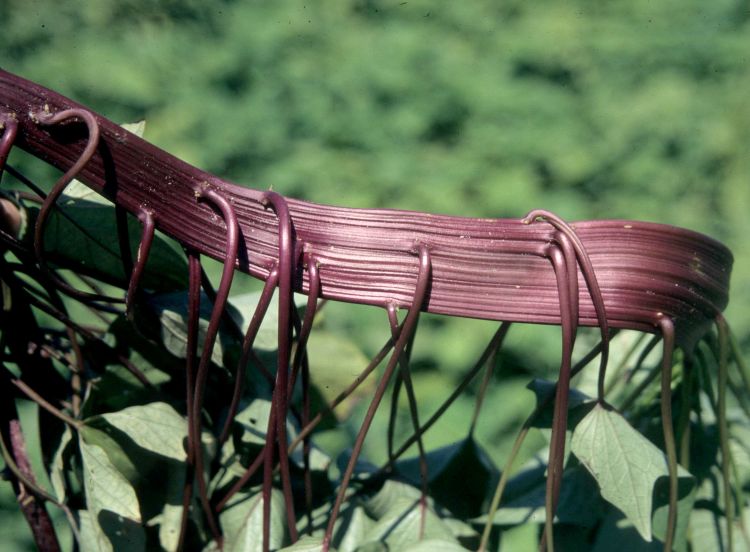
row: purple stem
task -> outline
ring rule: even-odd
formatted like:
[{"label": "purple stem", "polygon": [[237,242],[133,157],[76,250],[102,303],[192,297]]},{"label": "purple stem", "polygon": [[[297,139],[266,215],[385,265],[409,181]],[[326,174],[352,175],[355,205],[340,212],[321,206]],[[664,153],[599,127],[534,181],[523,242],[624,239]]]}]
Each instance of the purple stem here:
[{"label": "purple stem", "polygon": [[18,127],[18,122],[13,114],[9,113],[4,113],[0,115],[0,124],[3,128],[3,133],[0,139],[0,178],[2,176],[9,153],[17,135]]},{"label": "purple stem", "polygon": [[126,314],[130,319],[133,315],[132,308],[151,248],[153,242],[155,231],[155,227],[154,214],[149,210],[145,209],[140,212],[139,217],[143,224],[143,230],[141,240],[138,247],[136,261],[131,274],[126,296],[125,304]]},{"label": "purple stem", "polygon": [[221,545],[221,534],[208,499],[207,484],[205,480],[201,442],[201,415],[209,366],[223,312],[226,305],[234,273],[239,239],[239,232],[236,215],[232,206],[222,195],[205,186],[195,191],[198,200],[206,200],[218,207],[222,214],[227,228],[225,259],[220,283],[206,333],[195,381],[195,390],[193,402],[192,422],[193,427],[195,472],[202,506],[212,533],[217,542]]},{"label": "purple stem", "polygon": [[199,254],[189,249],[188,254],[188,295],[186,357],[186,408],[188,424],[185,483],[183,491],[183,506],[177,550],[183,550],[192,499],[195,471],[195,461],[196,449],[201,447],[201,441],[200,436],[195,434],[195,427],[200,425],[200,420],[195,424],[194,419],[193,399],[195,391],[195,367],[197,356],[198,333],[200,314],[200,296],[201,266]]},{"label": "purple stem", "polygon": [[276,430],[267,432],[267,447],[264,464],[264,492],[263,513],[264,549],[267,549],[270,523],[270,487],[272,483],[273,457],[271,444],[274,438],[278,440],[278,450],[281,480],[287,514],[287,524],[292,542],[297,541],[297,534],[287,448],[286,423],[288,404],[289,371],[291,354],[294,260],[295,249],[292,222],[286,200],[276,192],[269,191],[264,194],[261,202],[274,210],[278,219],[279,298],[278,303],[278,355],[276,381],[272,401],[272,410],[275,414]]},{"label": "purple stem", "polygon": [[90,160],[98,147],[100,132],[96,118],[89,110],[73,108],[61,111],[55,114],[44,111],[37,112],[32,115],[41,125],[54,125],[73,118],[81,118],[88,128],[88,141],[82,153],[78,159],[55,183],[42,204],[39,211],[34,231],[34,249],[39,266],[50,280],[60,289],[70,296],[82,301],[92,301],[123,302],[121,298],[110,297],[105,295],[82,292],[76,289],[59,278],[47,265],[44,253],[44,231],[48,217],[58,198],[73,179],[77,176]]},{"label": "purple stem", "polygon": [[[426,512],[429,476],[425,450],[422,437],[417,406],[417,401],[410,373],[410,355],[413,344],[413,339],[416,329],[416,324],[412,334],[398,361],[400,368],[394,384],[388,430],[388,458],[392,462],[393,455],[393,443],[397,413],[399,392],[402,382],[406,391],[412,425],[417,439],[421,494],[420,499],[420,524],[419,539],[423,537],[426,518]],[[389,303],[387,310],[392,338],[397,341],[400,330],[395,305]]]},{"label": "purple stem", "polygon": [[250,358],[254,342],[261,324],[264,318],[278,282],[279,271],[274,267],[266,281],[254,313],[244,336],[240,358],[235,373],[235,383],[232,397],[224,426],[219,439],[220,446],[228,439],[234,418],[238,409],[244,385],[245,371]]},{"label": "purple stem", "polygon": [[562,326],[562,356],[555,399],[549,455],[545,505],[545,532],[539,549],[552,549],[553,535],[553,523],[562,480],[566,430],[567,426],[569,389],[571,376],[572,354],[576,336],[575,330],[578,313],[573,310],[574,304],[571,298],[570,272],[565,254],[559,246],[550,246],[549,255],[557,278]]},{"label": "purple stem", "polygon": [[671,405],[672,399],[671,387],[673,354],[675,346],[675,331],[674,322],[668,317],[660,316],[657,323],[663,338],[663,351],[661,371],[661,409],[662,427],[668,464],[669,482],[669,506],[666,533],[664,541],[664,550],[671,551],[673,547],[677,518],[678,483],[677,462],[677,457],[673,426]]},{"label": "purple stem", "polygon": [[344,500],[347,488],[352,476],[366,436],[375,414],[385,392],[390,379],[405,347],[416,325],[427,294],[431,271],[431,259],[429,251],[425,245],[419,245],[418,249],[419,257],[419,269],[413,302],[405,319],[403,327],[395,344],[393,352],[360,428],[354,444],[349,462],[342,478],[336,500],[333,507],[322,545],[322,552],[328,552],[330,547],[336,520]]},{"label": "purple stem", "polygon": [[601,354],[598,387],[598,397],[599,401],[604,401],[604,382],[609,353],[609,324],[605,304],[595,271],[585,247],[574,229],[557,215],[545,210],[533,210],[521,221],[526,225],[537,219],[543,219],[569,238],[581,268],[595,311],[603,345]]}]

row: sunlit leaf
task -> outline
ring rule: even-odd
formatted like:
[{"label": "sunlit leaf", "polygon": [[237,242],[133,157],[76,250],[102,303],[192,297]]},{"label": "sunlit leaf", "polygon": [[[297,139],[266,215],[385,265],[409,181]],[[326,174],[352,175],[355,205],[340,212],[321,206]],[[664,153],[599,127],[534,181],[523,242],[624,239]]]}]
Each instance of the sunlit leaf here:
[{"label": "sunlit leaf", "polygon": [[[263,517],[263,502],[261,492],[256,490],[253,494],[240,493],[229,503],[219,516],[221,527],[225,538],[224,549],[228,551],[246,552],[263,551],[262,525]],[[269,546],[273,549],[281,548],[286,538],[286,527],[284,501],[282,493],[277,490],[273,490],[271,496],[271,518]]]},{"label": "sunlit leaf", "polygon": [[96,431],[83,427],[80,431],[79,445],[83,464],[83,480],[90,521],[92,538],[91,542],[96,544],[95,550],[121,549],[125,544],[129,550],[142,550],[145,545],[145,538],[141,520],[140,506],[134,489],[122,473],[113,465],[104,449],[97,445],[88,443],[87,436],[90,432]]},{"label": "sunlit leaf", "polygon": [[156,402],[144,405],[131,407],[115,412],[102,414],[99,418],[128,435],[138,446],[153,453],[179,461],[184,461],[186,457],[185,448],[185,441],[187,437],[187,420],[170,405],[162,402]]},{"label": "sunlit leaf", "polygon": [[421,539],[434,539],[458,544],[450,529],[429,506],[422,507],[419,500],[415,500],[405,497],[401,497],[393,502],[388,510],[373,526],[363,538],[363,543],[378,542],[387,545],[388,549],[403,550],[408,546],[418,543]]},{"label": "sunlit leaf", "polygon": [[[311,334],[307,347],[311,374],[311,380],[319,395],[319,400],[313,402],[313,409],[317,410],[335,398],[358,377],[370,361],[356,344],[345,336],[331,333],[324,330],[320,330]],[[348,417],[352,409],[357,403],[370,395],[375,385],[375,378],[371,377],[363,383],[335,409],[335,416],[339,421]]]},{"label": "sunlit leaf", "polygon": [[454,542],[440,539],[426,539],[419,542],[404,549],[404,552],[465,552],[466,548]]},{"label": "sunlit leaf", "polygon": [[[187,326],[188,322],[187,307],[188,298],[186,292],[160,294],[149,298],[149,303],[158,317],[160,324],[160,335],[165,348],[172,354],[180,358],[186,358],[187,342]],[[199,355],[202,350],[208,326],[212,308],[211,303],[203,292],[201,298],[198,338],[198,349]],[[212,351],[211,360],[216,364],[221,365],[228,338],[220,330]]]},{"label": "sunlit leaf", "polygon": [[365,508],[357,504],[342,511],[341,520],[338,525],[334,534],[336,538],[334,542],[338,542],[338,548],[339,552],[352,552],[356,551],[360,544],[365,542],[365,537],[373,528],[375,522],[366,512]]},{"label": "sunlit leaf", "polygon": [[63,432],[61,439],[52,461],[52,465],[50,471],[50,481],[56,497],[60,502],[65,502],[67,494],[66,485],[66,471],[70,464],[70,458],[73,453],[73,435],[70,428],[66,427]]},{"label": "sunlit leaf", "polygon": [[[653,491],[657,480],[668,475],[667,461],[664,453],[629,425],[622,415],[598,404],[576,427],[571,443],[572,451],[586,467],[598,482],[603,497],[621,510],[634,525],[644,539],[650,543],[652,537]],[[679,478],[691,479],[690,475],[682,471]]]},{"label": "sunlit leaf", "polygon": [[[323,549],[322,540],[321,538],[307,536],[303,536],[293,545],[280,549],[279,552],[319,552]],[[333,548],[329,548],[329,552],[335,552],[339,549]]]}]

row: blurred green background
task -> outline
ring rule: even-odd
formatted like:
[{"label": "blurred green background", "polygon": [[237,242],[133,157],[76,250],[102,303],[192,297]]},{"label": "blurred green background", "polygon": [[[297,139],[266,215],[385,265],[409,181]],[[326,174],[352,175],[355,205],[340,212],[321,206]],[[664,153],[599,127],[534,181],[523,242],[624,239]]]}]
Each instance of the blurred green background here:
[{"label": "blurred green background", "polygon": [[[698,0],[473,1],[455,2],[348,0],[307,1],[103,0],[93,1],[1,0],[0,5],[0,67],[46,85],[119,122],[147,119],[146,138],[186,161],[238,183],[324,203],[350,206],[400,208],[470,216],[521,217],[532,208],[548,208],[566,219],[633,218],[673,224],[708,233],[727,244],[736,254],[728,318],[746,351],[750,350],[750,217],[750,1]],[[472,363],[494,326],[478,322],[455,323],[431,319],[417,341],[414,360],[430,377],[422,382],[445,392],[459,371]],[[526,359],[518,382],[528,382],[528,372],[550,375],[559,359],[558,330],[526,327],[509,337],[511,356]],[[355,308],[332,308],[328,323],[352,334],[369,354],[386,338],[385,315]],[[495,385],[493,401],[518,402],[514,393]],[[519,418],[513,415],[507,424],[515,432]]]}]

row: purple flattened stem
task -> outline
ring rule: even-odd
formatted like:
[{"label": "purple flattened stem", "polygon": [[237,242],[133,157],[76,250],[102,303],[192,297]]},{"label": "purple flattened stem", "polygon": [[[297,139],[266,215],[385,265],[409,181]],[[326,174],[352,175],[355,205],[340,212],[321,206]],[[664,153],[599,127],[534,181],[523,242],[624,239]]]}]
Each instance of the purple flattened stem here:
[{"label": "purple flattened stem", "polygon": [[[321,290],[319,269],[317,257],[311,255],[307,260],[308,281],[309,281],[308,299],[306,305],[305,313],[298,336],[297,345],[293,362],[292,377],[290,382],[288,395],[290,398],[296,381],[297,373],[305,362],[307,345],[317,311],[317,305]],[[304,386],[302,391],[305,392]]]}]

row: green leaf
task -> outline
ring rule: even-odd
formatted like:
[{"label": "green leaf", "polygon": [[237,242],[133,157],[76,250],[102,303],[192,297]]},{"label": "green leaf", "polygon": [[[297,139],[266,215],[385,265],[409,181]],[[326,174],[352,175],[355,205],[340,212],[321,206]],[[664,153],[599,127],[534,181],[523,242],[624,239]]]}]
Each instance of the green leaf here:
[{"label": "green leaf", "polygon": [[[271,408],[271,401],[264,399],[254,399],[245,405],[240,404],[240,409],[234,419],[235,428],[240,429],[235,433],[236,439],[237,450],[247,449],[249,445],[253,454],[257,453],[259,448],[265,444]],[[330,457],[313,444],[310,453],[310,468],[314,471],[326,471],[331,461]],[[299,428],[288,416],[286,427],[287,439],[290,443],[299,433]],[[299,467],[304,467],[303,454],[303,447],[300,445],[295,448],[289,458]]]},{"label": "green leaf", "polygon": [[[187,342],[187,306],[188,298],[186,292],[177,292],[154,295],[148,301],[159,320],[160,326],[160,337],[166,349],[172,354],[182,359],[186,358]],[[201,293],[199,328],[198,333],[198,354],[202,350],[212,308],[212,304],[205,293]],[[226,334],[220,330],[212,351],[211,361],[221,367],[225,349],[233,342]]]},{"label": "green leaf", "polygon": [[[713,510],[709,507],[705,508],[696,508],[691,515],[690,539],[693,550],[702,551],[721,551],[728,550],[727,531],[727,518],[718,512]],[[737,515],[733,525],[733,536],[734,544],[732,552],[746,552],[749,544],[743,534],[744,532],[743,526],[747,527],[750,522],[750,508],[743,508],[741,521]]]},{"label": "green leaf", "polygon": [[133,123],[124,123],[119,126],[141,138],[144,136],[146,125],[146,120],[140,120]]},{"label": "green leaf", "polygon": [[[675,529],[674,546],[677,551],[687,551],[687,542],[692,514],[698,490],[695,477],[678,477],[678,486],[677,517]],[[669,506],[669,477],[661,477],[656,482],[654,490],[654,510],[652,518],[653,534],[655,538],[663,540],[666,536],[667,530]],[[687,474],[679,468],[678,473]]]},{"label": "green leaf", "polygon": [[[491,499],[492,493],[499,478],[499,472],[488,455],[472,436],[463,440],[429,452],[426,455],[431,496],[439,503],[446,506],[454,515],[460,518],[473,517],[479,515],[485,502]],[[396,471],[416,486],[420,485],[419,458],[415,457],[397,462]]]},{"label": "green leaf", "polygon": [[365,537],[372,529],[375,522],[367,514],[366,510],[359,504],[351,504],[342,509],[340,520],[337,520],[333,541],[338,544],[338,548],[339,552],[353,552],[364,541]]},{"label": "green leaf", "polygon": [[[119,247],[115,211],[113,204],[81,184],[70,189],[61,197],[57,208],[50,212],[44,238],[44,247],[49,259],[60,265],[83,272],[124,289],[128,285],[129,277],[125,272]],[[161,292],[187,288],[186,263],[184,256],[158,233],[153,242],[141,283],[143,288]],[[142,225],[133,217],[129,215],[127,224],[132,257],[135,258],[142,233]],[[36,216],[37,208],[29,208],[30,215]]]},{"label": "green leaf", "polygon": [[[293,545],[280,549],[279,552],[318,552],[322,550],[322,538],[306,535],[301,538]],[[338,549],[329,548],[329,551],[334,552]]]},{"label": "green leaf", "polygon": [[89,443],[87,438],[93,431],[84,426],[80,432],[79,445],[83,462],[84,482],[89,509],[96,515],[102,510],[107,510],[126,518],[141,522],[141,516],[139,504],[134,490],[122,473],[115,468],[104,449],[97,444]]},{"label": "green leaf", "polygon": [[50,471],[50,481],[56,497],[61,502],[66,502],[67,491],[66,476],[66,472],[70,467],[71,456],[74,452],[73,446],[71,445],[73,437],[72,430],[67,425],[64,430],[58,447],[54,454]]},{"label": "green leaf", "polygon": [[115,515],[108,511],[102,511],[96,518],[89,511],[83,510],[78,512],[79,525],[81,538],[81,552],[116,552],[122,550],[135,551],[146,550],[146,538],[141,526],[132,521]]},{"label": "green leaf", "polygon": [[[668,475],[667,460],[665,454],[629,425],[623,416],[598,404],[576,427],[571,444],[572,451],[598,482],[603,497],[623,512],[634,525],[642,537],[650,543],[652,537],[653,492],[657,480]],[[684,470],[679,477],[693,479]]]},{"label": "green leaf", "polygon": [[424,539],[433,539],[458,544],[451,530],[435,512],[431,507],[422,507],[419,499],[415,500],[407,497],[400,497],[393,502],[388,510],[374,525],[363,538],[363,543],[378,543],[385,544],[388,550],[404,550],[407,546],[415,544]]},{"label": "green leaf", "polygon": [[[539,465],[523,471],[509,481],[503,500],[493,519],[493,525],[516,525],[526,523],[544,523],[546,516],[545,508],[546,486],[546,465]],[[597,523],[605,505],[600,496],[594,480],[584,468],[578,466],[565,469],[555,519],[560,522],[585,527],[592,527]],[[473,523],[484,525],[488,516],[483,515],[472,520]]]},{"label": "green leaf", "polygon": [[[95,437],[101,443],[108,439],[113,442],[107,449],[109,454],[118,460],[115,465],[124,463],[123,458],[130,464],[136,464],[137,473],[131,468],[121,471],[135,487],[143,512],[147,516],[149,525],[159,524],[159,539],[165,549],[170,550],[175,548],[178,540],[182,514],[182,496],[185,479],[185,441],[187,437],[187,421],[171,405],[161,402],[154,402],[92,417],[84,421],[90,434],[96,430]],[[152,478],[158,476],[157,481]]]},{"label": "green leaf", "polygon": [[183,507],[181,501],[184,489],[185,481],[185,469],[179,469],[167,470],[165,476],[167,479],[165,497],[167,498],[163,502],[163,508],[160,515],[150,521],[159,523],[159,540],[161,547],[165,550],[176,550],[179,540],[179,535],[181,527]]},{"label": "green leaf", "polygon": [[[395,479],[388,479],[378,491],[364,503],[364,509],[357,507],[353,508],[350,523],[356,523],[354,532],[348,525],[340,544],[340,551],[357,550],[364,543],[385,545],[387,550],[401,550],[405,546],[418,542],[422,538],[426,539],[433,538],[447,542],[456,542],[456,528],[452,518],[444,519],[433,509],[433,500],[429,497],[423,510],[421,503],[422,496],[419,489]],[[420,533],[424,515],[424,534]]]},{"label": "green leaf", "polygon": [[84,426],[79,433],[79,445],[83,466],[83,480],[91,530],[89,534],[94,536],[89,541],[96,544],[95,550],[123,549],[126,545],[128,550],[139,550],[145,548],[145,535],[142,525],[140,506],[134,489],[128,480],[114,465],[103,448],[96,444],[88,442],[90,437],[95,437],[92,432],[99,432]]},{"label": "green leaf", "polygon": [[[312,406],[313,411],[320,410],[335,398],[358,377],[370,361],[356,344],[349,338],[323,330],[311,333],[307,348],[310,367],[311,378],[315,391],[313,395]],[[375,386],[375,377],[370,377],[364,382],[336,408],[334,413],[336,420],[340,421],[348,418],[357,403],[371,396]],[[335,424],[335,420],[329,418],[327,428]]]},{"label": "green leaf", "polygon": [[182,462],[186,457],[185,446],[184,442],[187,438],[187,420],[169,404],[161,402],[155,402],[144,405],[131,407],[115,412],[103,414],[98,417],[129,436],[140,447],[156,454]]},{"label": "green leaf", "polygon": [[[256,335],[252,348],[264,351],[275,351],[278,347],[278,295],[274,294],[269,303],[267,310]],[[247,329],[261,297],[262,291],[255,291],[229,296],[229,313],[243,332]],[[294,302],[297,307],[303,307],[306,303],[307,299],[304,295],[294,294]]]},{"label": "green leaf", "polygon": [[401,499],[405,498],[415,502],[421,499],[421,493],[418,488],[396,479],[387,479],[378,492],[368,499],[364,505],[368,514],[375,519],[379,519],[387,515]]},{"label": "green leaf", "polygon": [[[556,392],[557,383],[548,380],[534,379],[526,387],[535,393],[537,407],[544,405],[538,417],[534,422],[533,426],[540,428],[551,428],[552,424],[554,409],[554,400],[550,400]],[[578,422],[580,418],[594,402],[592,398],[574,388],[570,388],[568,398],[568,409],[569,413],[568,428],[573,428]],[[584,413],[575,412],[580,409]]]},{"label": "green leaf", "polygon": [[454,542],[450,541],[434,539],[426,539],[428,540],[423,540],[403,550],[403,552],[465,552],[467,549]]},{"label": "green leaf", "polygon": [[[219,520],[225,538],[224,545],[224,550],[242,552],[262,551],[262,523],[263,519],[262,494],[257,490],[251,494],[241,493],[227,505],[220,515]],[[283,545],[286,538],[286,514],[282,492],[274,488],[271,495],[270,549],[278,549]]]}]

